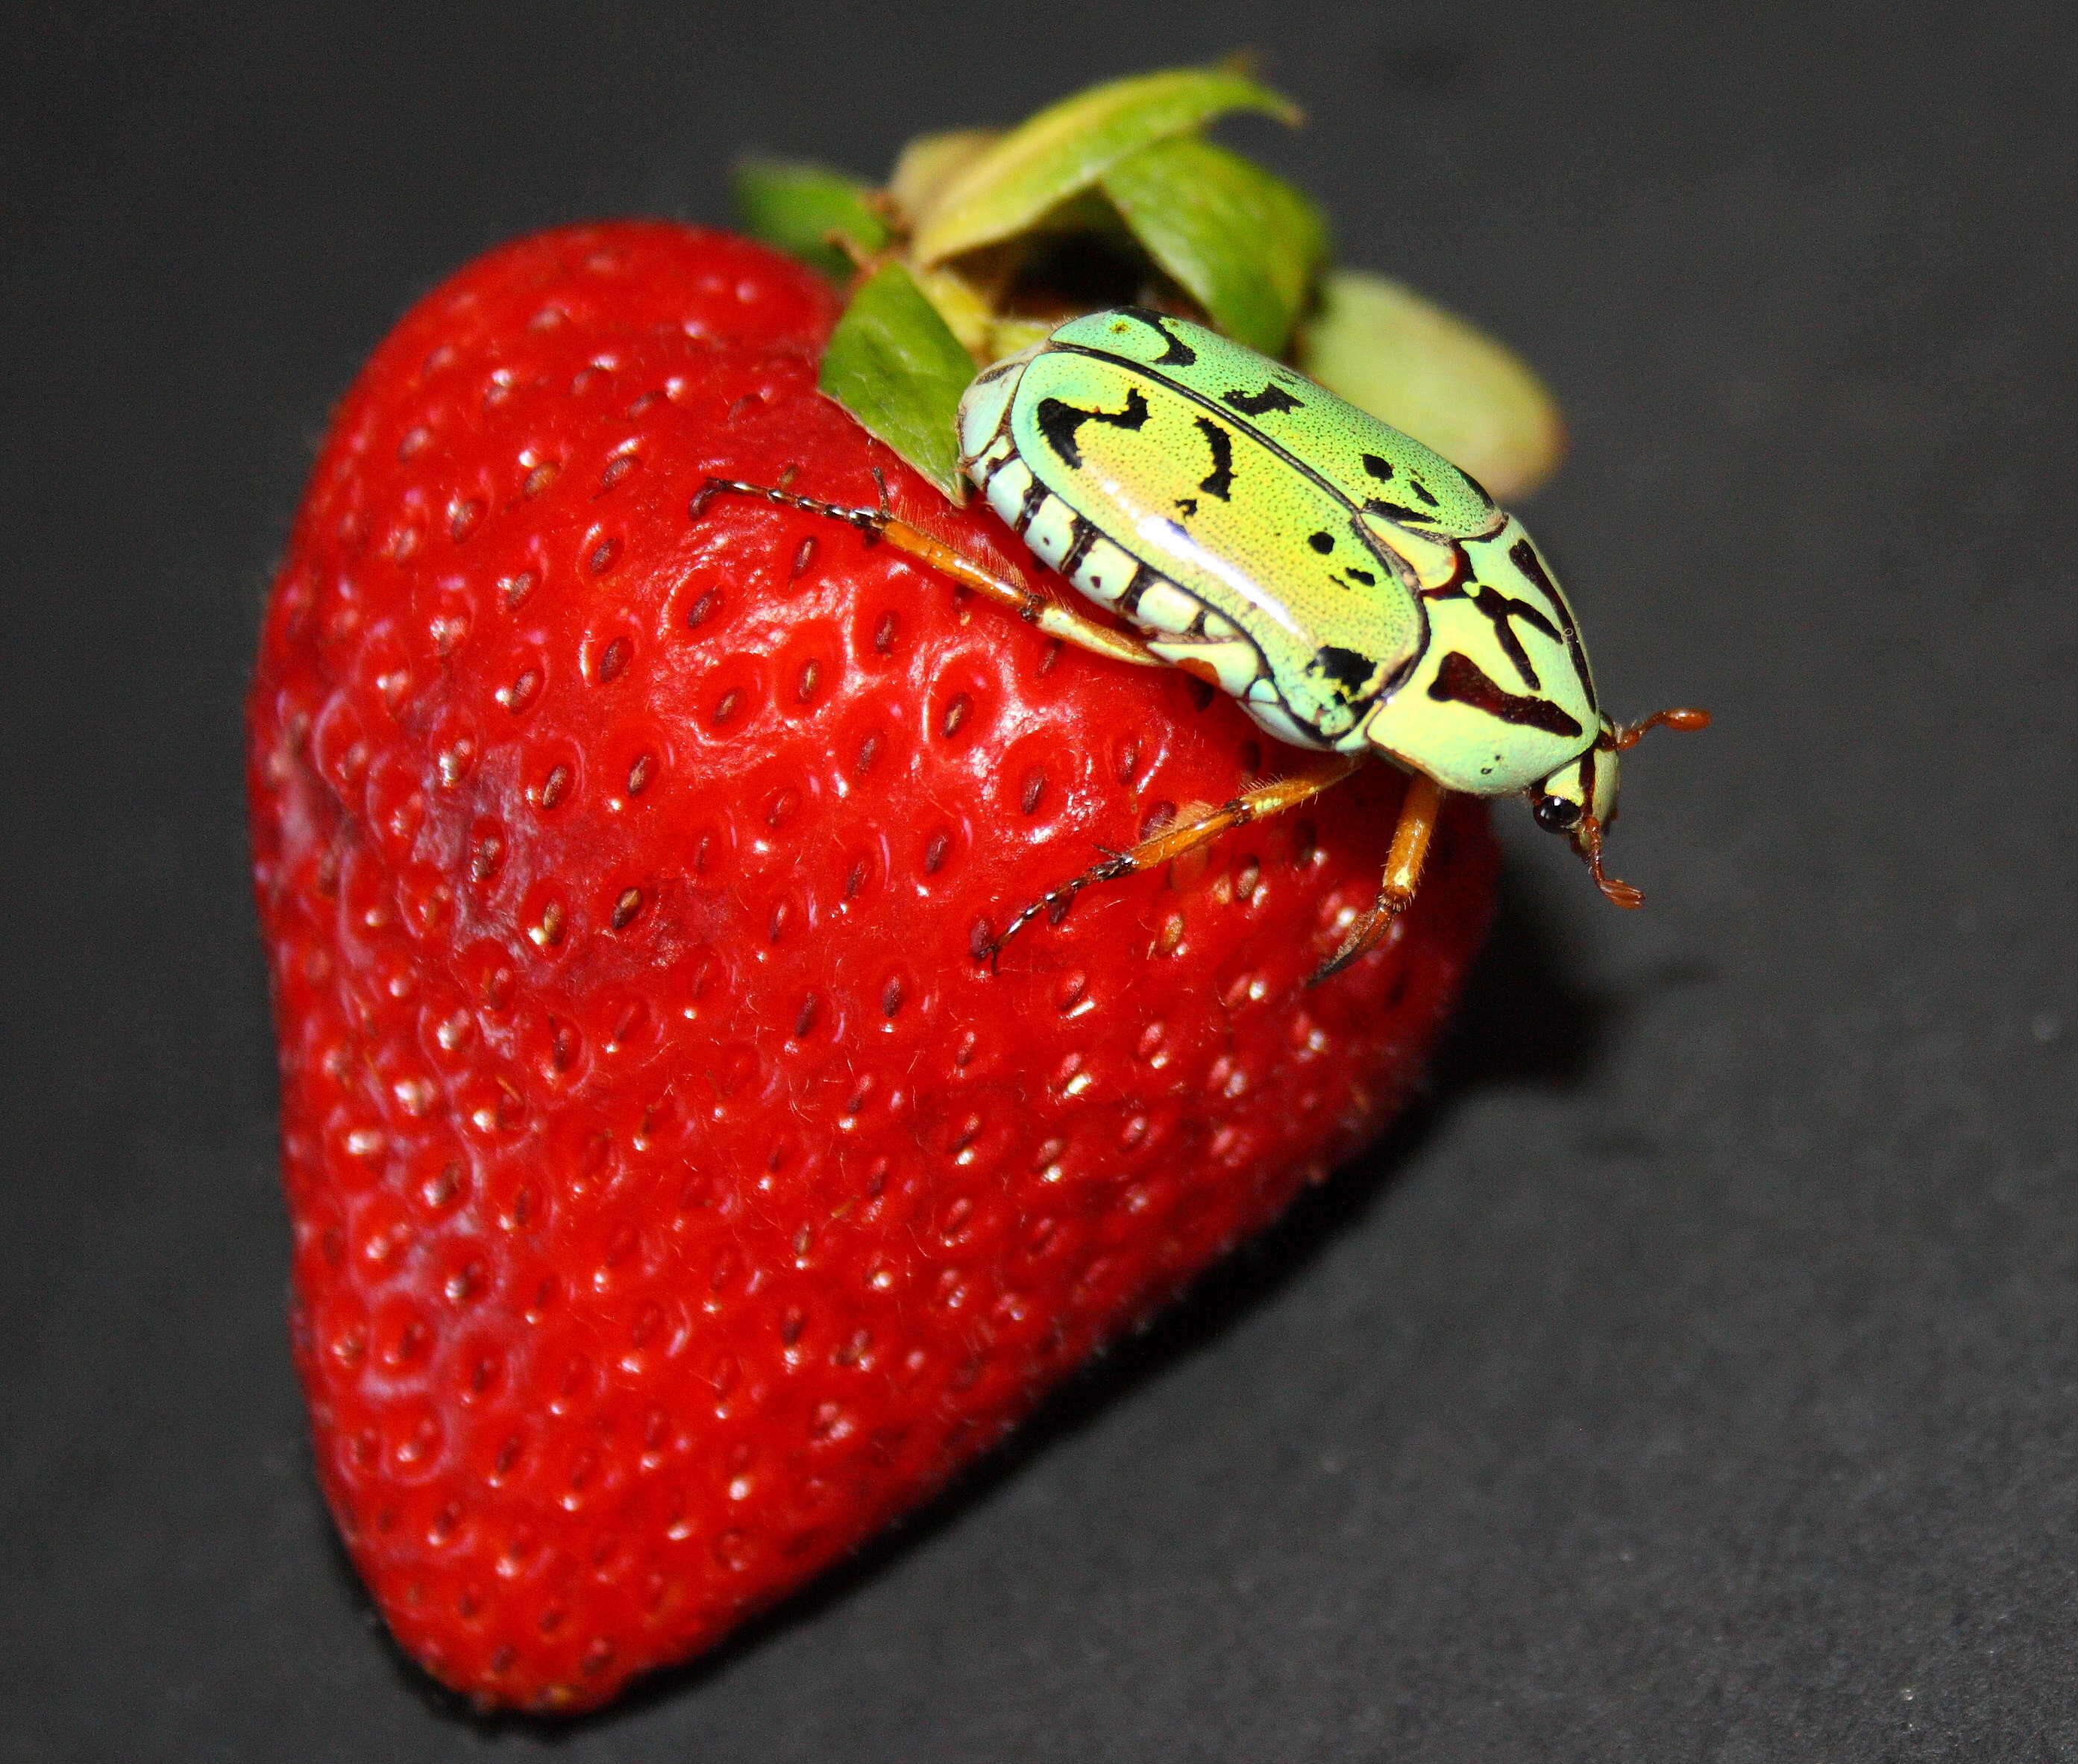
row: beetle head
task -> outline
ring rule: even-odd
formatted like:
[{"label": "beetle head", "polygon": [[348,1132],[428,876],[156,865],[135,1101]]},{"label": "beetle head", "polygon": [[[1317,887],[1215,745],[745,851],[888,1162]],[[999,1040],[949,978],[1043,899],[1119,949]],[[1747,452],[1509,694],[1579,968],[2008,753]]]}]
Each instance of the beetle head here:
[{"label": "beetle head", "polygon": [[1617,725],[1604,716],[1595,744],[1529,791],[1534,819],[1546,831],[1567,835],[1583,858],[1590,865],[1596,886],[1613,903],[1629,908],[1642,905],[1643,895],[1637,888],[1606,874],[1602,863],[1604,839],[1618,811],[1619,756],[1656,726],[1696,730],[1709,726],[1709,713],[1692,708],[1662,711],[1633,725]]}]

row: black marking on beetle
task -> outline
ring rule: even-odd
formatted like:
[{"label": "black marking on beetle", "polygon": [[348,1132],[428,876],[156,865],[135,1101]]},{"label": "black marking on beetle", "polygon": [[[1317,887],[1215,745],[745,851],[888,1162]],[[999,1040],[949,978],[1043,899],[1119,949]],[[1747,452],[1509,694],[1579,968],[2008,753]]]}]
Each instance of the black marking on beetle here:
[{"label": "black marking on beetle", "polygon": [[1532,543],[1526,537],[1518,540],[1509,549],[1508,560],[1548,600],[1563,628],[1563,640],[1575,674],[1585,690],[1589,709],[1599,717],[1599,706],[1592,675],[1578,627],[1566,599],[1546,571]]},{"label": "black marking on beetle", "polygon": [[1117,603],[1117,611],[1129,619],[1135,617],[1141,601],[1145,592],[1161,578],[1145,561],[1136,561],[1135,570],[1125,591]]},{"label": "black marking on beetle", "polygon": [[1436,701],[1462,703],[1512,725],[1534,728],[1562,737],[1578,737],[1584,732],[1579,724],[1561,708],[1545,699],[1510,694],[1489,678],[1473,660],[1459,651],[1446,653],[1427,694]]},{"label": "black marking on beetle", "polygon": [[[1572,765],[1579,765],[1579,799],[1588,807],[1588,815],[1594,812],[1594,788],[1596,785],[1596,754],[1602,752],[1602,744],[1596,742]],[[1566,827],[1551,827],[1537,811],[1546,802],[1558,802],[1563,799],[1548,795],[1542,802],[1533,802],[1529,812],[1538,815],[1538,824],[1550,833],[1571,833],[1576,845],[1579,843],[1579,824],[1585,816],[1574,815],[1572,823]],[[1601,826],[1604,834],[1617,817],[1612,814]],[[1558,767],[1558,771],[1567,771],[1567,767]]]},{"label": "black marking on beetle", "polygon": [[[1365,504],[1367,510],[1400,519],[1421,521],[1429,519],[1420,511],[1401,505],[1374,498]],[[1367,453],[1360,456],[1367,474],[1381,483],[1394,482],[1396,475],[1392,463],[1374,454]],[[1412,494],[1432,509],[1439,506],[1437,500],[1415,473],[1408,473],[1404,479]]]},{"label": "black marking on beetle", "polygon": [[1367,512],[1381,515],[1399,522],[1425,525],[1432,519],[1421,511],[1373,497],[1367,500],[1363,506]]},{"label": "black marking on beetle", "polygon": [[1174,505],[1186,519],[1195,516],[1198,510],[1198,500],[1193,497],[1177,498]]},{"label": "black marking on beetle", "polygon": [[1327,532],[1321,531],[1309,535],[1308,543],[1316,553],[1325,556],[1333,550],[1335,542],[1333,536]]},{"label": "black marking on beetle", "polygon": [[1098,536],[1093,525],[1079,516],[1071,517],[1071,543],[1058,566],[1058,573],[1071,578],[1081,567]]},{"label": "black marking on beetle", "polygon": [[[1367,474],[1382,482],[1392,481],[1395,474],[1392,464],[1374,455],[1366,454],[1361,457]],[[1413,494],[1432,508],[1440,507],[1440,502],[1415,473],[1407,474],[1407,482]],[[1460,474],[1487,508],[1491,509],[1495,506],[1490,494],[1475,480],[1460,469]]]},{"label": "black marking on beetle", "polygon": [[1307,677],[1326,682],[1332,695],[1346,707],[1358,703],[1362,697],[1376,696],[1365,689],[1372,686],[1379,666],[1375,659],[1343,646],[1323,645],[1307,665]]},{"label": "black marking on beetle", "polygon": [[1503,594],[1499,590],[1489,585],[1478,585],[1478,593],[1469,596],[1475,609],[1492,622],[1500,645],[1517,669],[1525,684],[1533,690],[1541,690],[1541,682],[1510,620],[1517,616],[1554,642],[1562,640],[1560,630],[1530,603]]},{"label": "black marking on beetle", "polygon": [[1274,412],[1288,412],[1304,408],[1303,402],[1273,382],[1266,382],[1262,390],[1253,394],[1231,390],[1222,394],[1222,401],[1244,415],[1256,417]]},{"label": "black marking on beetle", "polygon": [[1213,468],[1198,486],[1201,492],[1224,501],[1230,500],[1233,477],[1233,438],[1229,432],[1215,423],[1200,415],[1194,419],[1210,448]]},{"label": "black marking on beetle", "polygon": [[1145,323],[1162,338],[1166,346],[1164,354],[1156,358],[1151,365],[1187,367],[1195,365],[1198,358],[1196,352],[1168,329],[1162,315],[1142,307],[1128,307],[1120,310],[1127,315]]},{"label": "black marking on beetle", "polygon": [[1128,390],[1125,408],[1119,413],[1082,409],[1052,397],[1041,399],[1035,411],[1036,424],[1054,451],[1070,469],[1079,469],[1083,463],[1077,433],[1085,423],[1095,422],[1130,431],[1138,431],[1146,423],[1150,412],[1145,395],[1136,386]]},{"label": "black marking on beetle", "polygon": [[1024,494],[1018,513],[1012,523],[1015,530],[1022,535],[1037,516],[1049,494],[1045,486],[1035,476]]}]

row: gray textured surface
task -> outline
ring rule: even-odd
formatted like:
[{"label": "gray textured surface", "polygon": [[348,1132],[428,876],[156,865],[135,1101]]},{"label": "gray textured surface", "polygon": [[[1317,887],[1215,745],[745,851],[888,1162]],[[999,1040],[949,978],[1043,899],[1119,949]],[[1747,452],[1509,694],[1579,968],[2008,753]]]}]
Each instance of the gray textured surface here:
[{"label": "gray textured surface", "polygon": [[[6,595],[6,1205],[0,1243],[0,1757],[385,1759],[1723,1759],[2078,1758],[2078,1182],[2074,442],[2072,47],[2058,6],[1624,8],[1279,6],[1049,9],[1042,21],[947,6],[933,23],[799,5],[379,15],[379,9],[35,10],[10,41],[0,103],[0,590]],[[723,1655],[570,1731],[474,1725],[429,1695],[369,1627],[312,1490],[282,1320],[287,1235],[273,1185],[271,1048],[244,879],[237,717],[261,595],[329,400],[408,298],[482,246],[549,220],[636,211],[722,219],[721,167],[747,144],[877,168],[914,127],[1008,119],[1085,80],[1249,44],[1314,116],[1304,136],[1245,137],[1329,200],[1348,258],[1402,273],[1517,341],[1567,401],[1577,452],[1534,518],[1572,583],[1614,704],[1709,703],[1717,731],[1648,745],[1634,765],[1619,868],[1654,894],[1645,915],[1611,913],[1545,840],[1522,829],[1505,922],[1431,1105],[1385,1149],[1081,1386],[963,1494]]]}]

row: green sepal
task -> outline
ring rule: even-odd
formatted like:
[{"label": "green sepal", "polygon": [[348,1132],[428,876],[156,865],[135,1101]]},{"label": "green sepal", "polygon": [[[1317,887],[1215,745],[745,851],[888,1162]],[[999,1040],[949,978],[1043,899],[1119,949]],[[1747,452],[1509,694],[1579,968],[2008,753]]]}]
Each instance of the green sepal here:
[{"label": "green sepal", "polygon": [[1173,69],[1107,82],[1038,112],[976,156],[935,193],[926,213],[916,216],[915,256],[927,265],[1019,233],[1058,203],[1095,184],[1118,161],[1159,140],[1199,128],[1221,115],[1238,111],[1260,111],[1296,124],[1300,114],[1288,99],[1240,73],[1221,69]]},{"label": "green sepal", "polygon": [[731,181],[733,202],[745,231],[804,261],[834,280],[846,281],[854,271],[852,258],[832,240],[833,236],[848,240],[865,256],[885,248],[891,236],[888,227],[871,205],[870,186],[837,170],[807,162],[753,158],[738,162]]},{"label": "green sepal", "polygon": [[1155,262],[1204,307],[1217,328],[1250,347],[1272,356],[1282,354],[1328,245],[1328,227],[1318,209],[1294,186],[1239,155],[1195,135],[1183,135],[1146,146],[1114,164],[1102,178],[1101,188]]},{"label": "green sepal", "polygon": [[1467,322],[1389,278],[1365,272],[1337,269],[1322,278],[1319,308],[1302,333],[1297,360],[1304,372],[1372,415],[1413,436],[1472,474],[1504,503],[1525,495],[1547,480],[1560,462],[1566,441],[1563,419],[1551,393],[1520,356]]},{"label": "green sepal", "polygon": [[957,429],[959,401],[975,371],[974,361],[907,269],[889,263],[861,284],[830,338],[821,366],[819,386],[957,503],[964,500],[965,487],[958,469]]}]

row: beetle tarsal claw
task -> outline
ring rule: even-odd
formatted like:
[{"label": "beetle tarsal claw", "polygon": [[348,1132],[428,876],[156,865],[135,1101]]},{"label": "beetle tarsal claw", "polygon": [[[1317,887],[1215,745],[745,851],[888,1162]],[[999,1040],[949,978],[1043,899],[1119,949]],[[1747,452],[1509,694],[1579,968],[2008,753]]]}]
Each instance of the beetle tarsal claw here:
[{"label": "beetle tarsal claw", "polygon": [[1613,904],[1628,910],[1642,907],[1645,899],[1643,892],[1633,885],[1606,874],[1603,861],[1604,828],[1599,819],[1590,813],[1582,816],[1579,836],[1589,865],[1594,882],[1604,897]]},{"label": "beetle tarsal claw", "polygon": [[1309,989],[1336,975],[1383,942],[1410,902],[1396,895],[1381,898],[1358,919],[1333,955],[1312,975],[1307,983]]},{"label": "beetle tarsal claw", "polygon": [[1004,948],[1028,923],[1045,911],[1054,925],[1060,924],[1083,888],[1092,881],[1112,879],[1113,876],[1131,873],[1131,861],[1120,858],[1113,861],[1124,863],[1124,869],[1115,869],[1111,862],[1089,874],[1059,886],[1016,913],[1001,933],[976,953],[978,959],[987,960],[992,974],[999,972],[999,957]]}]

